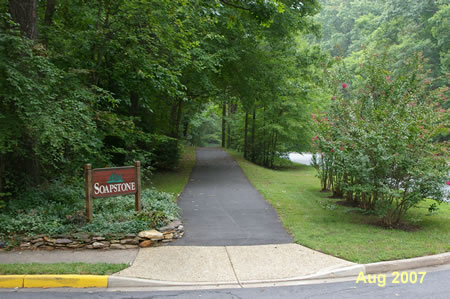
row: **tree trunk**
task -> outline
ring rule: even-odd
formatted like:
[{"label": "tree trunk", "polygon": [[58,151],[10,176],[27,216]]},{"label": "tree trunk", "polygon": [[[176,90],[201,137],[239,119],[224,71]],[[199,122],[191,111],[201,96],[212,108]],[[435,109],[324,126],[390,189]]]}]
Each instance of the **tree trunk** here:
[{"label": "tree trunk", "polygon": [[44,23],[46,26],[50,26],[52,24],[54,12],[55,12],[56,0],[47,0],[47,2],[45,14]]},{"label": "tree trunk", "polygon": [[9,0],[9,11],[12,17],[13,21],[20,25],[20,29],[23,35],[33,40],[36,40],[38,36],[37,23],[37,0]]},{"label": "tree trunk", "polygon": [[48,48],[48,31],[50,26],[52,25],[54,13],[55,12],[56,0],[47,0],[45,15],[44,20],[44,24],[45,26],[43,34],[43,42],[46,48]]},{"label": "tree trunk", "polygon": [[178,138],[179,138],[180,127],[182,116],[183,101],[180,98],[178,101],[177,112],[177,116],[175,126],[175,137]]},{"label": "tree trunk", "polygon": [[263,158],[262,160],[263,166],[267,166],[267,150],[266,146],[267,142],[266,123],[266,107],[264,103],[263,110]]},{"label": "tree trunk", "polygon": [[134,91],[131,91],[130,94],[130,103],[131,101],[130,112],[131,116],[136,116],[138,112],[139,108],[139,98],[138,94]]},{"label": "tree trunk", "polygon": [[29,136],[27,137],[28,141],[27,143],[30,150],[28,154],[28,157],[23,160],[25,164],[25,173],[29,174],[30,179],[33,186],[37,186],[41,184],[41,165],[39,157],[35,150],[37,146],[35,141],[33,137]]},{"label": "tree trunk", "polygon": [[169,124],[168,122],[169,133],[168,131],[169,136],[173,137],[177,137],[175,135],[175,126],[177,115],[177,106],[178,108],[177,102],[175,99],[172,104],[171,110]]},{"label": "tree trunk", "polygon": [[273,168],[274,166],[275,155],[277,154],[276,149],[277,149],[278,133],[276,132],[274,132],[274,137],[272,146],[271,159],[270,164],[270,168]]},{"label": "tree trunk", "polygon": [[0,154],[0,194],[3,193],[3,179],[5,175],[4,173],[6,166],[5,168],[6,160],[4,156],[5,156],[4,154]]},{"label": "tree trunk", "polygon": [[[97,17],[94,19],[96,19],[95,28],[96,33],[98,33],[100,29],[100,23],[102,18],[101,17],[103,9],[102,10],[103,5],[99,5],[97,12]],[[97,56],[99,46],[98,44],[99,42],[97,38],[93,43],[91,52],[92,54],[92,61],[95,62],[97,61],[98,54]],[[99,71],[95,70],[91,72],[92,76],[92,81],[94,85],[99,85],[99,81],[98,72]],[[97,64],[98,66],[98,61]]]},{"label": "tree trunk", "polygon": [[[107,33],[103,39],[102,39],[100,44],[97,47],[97,59],[96,57],[97,63],[97,70],[99,70],[102,66],[104,62],[105,51],[106,41],[108,38],[109,33]],[[101,31],[100,26],[97,28],[97,32],[98,31],[108,32],[108,30],[110,21],[111,9],[111,3],[109,3],[106,8],[104,21],[103,24],[103,28]],[[101,16],[101,12],[100,8],[99,11],[98,15]]]},{"label": "tree trunk", "polygon": [[256,107],[253,108],[252,123],[252,130],[251,147],[251,153],[252,159],[251,157],[252,162],[255,162],[255,142],[254,144],[255,139],[255,135],[256,117]]},{"label": "tree trunk", "polygon": [[225,134],[226,128],[226,104],[224,101],[222,109],[222,145],[221,143],[222,148],[225,148],[225,142],[226,138]]},{"label": "tree trunk", "polygon": [[183,123],[183,134],[184,138],[187,138],[188,133],[189,129],[189,122],[185,119]]},{"label": "tree trunk", "polygon": [[[227,148],[230,148],[231,146],[231,125],[230,121],[228,121],[227,126]],[[231,118],[232,108],[232,103],[228,104],[228,120],[232,119]]]},{"label": "tree trunk", "polygon": [[248,159],[248,112],[246,112],[245,115],[244,132],[244,158],[247,159]]},{"label": "tree trunk", "polygon": [[169,127],[171,128],[170,136],[174,138],[179,138],[179,131],[181,122],[182,114],[182,106],[183,100],[179,99],[172,104],[171,116],[170,125]]}]

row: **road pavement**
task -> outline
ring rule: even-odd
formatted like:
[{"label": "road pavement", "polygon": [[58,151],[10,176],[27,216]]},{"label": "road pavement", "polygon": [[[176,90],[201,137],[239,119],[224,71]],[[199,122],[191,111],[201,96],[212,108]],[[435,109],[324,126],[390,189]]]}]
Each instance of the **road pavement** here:
[{"label": "road pavement", "polygon": [[308,298],[422,298],[445,299],[450,293],[450,286],[448,282],[450,277],[450,270],[448,265],[441,269],[436,270],[424,269],[413,271],[428,271],[422,283],[393,283],[393,277],[389,274],[386,279],[386,285],[382,287],[375,283],[357,283],[355,278],[343,282],[319,283],[301,285],[274,287],[238,288],[199,290],[183,290],[159,291],[152,289],[135,289],[109,290],[89,289],[81,290],[73,289],[31,290],[27,289],[9,290],[0,290],[0,298],[5,299],[14,299],[31,298],[35,299],[92,298],[109,298],[118,299],[133,298],[137,299],[144,298],[177,298],[181,299],[210,298],[218,299],[225,298],[285,298],[289,299]]}]

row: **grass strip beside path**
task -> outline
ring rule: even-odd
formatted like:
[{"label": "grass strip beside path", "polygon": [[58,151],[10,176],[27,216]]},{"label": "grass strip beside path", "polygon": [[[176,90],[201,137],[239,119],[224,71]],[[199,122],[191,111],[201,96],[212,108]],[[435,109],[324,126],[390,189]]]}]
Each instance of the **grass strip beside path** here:
[{"label": "grass strip beside path", "polygon": [[159,171],[154,173],[151,179],[151,183],[157,190],[170,193],[179,194],[187,183],[193,167],[195,163],[195,147],[185,146],[183,154],[178,166],[178,167],[173,170],[169,171]]},{"label": "grass strip beside path", "polygon": [[127,264],[119,264],[97,263],[93,264],[87,263],[54,263],[50,264],[38,263],[34,263],[24,264],[17,263],[13,264],[0,264],[0,275],[22,275],[29,274],[27,275],[38,274],[82,274],[103,275],[107,275],[115,273],[127,268]]},{"label": "grass strip beside path", "polygon": [[446,203],[439,205],[439,212],[429,215],[428,208],[431,201],[423,203],[409,211],[406,218],[408,225],[406,230],[388,229],[377,226],[377,218],[373,215],[363,215],[359,209],[336,204],[343,199],[330,199],[330,193],[320,192],[320,185],[314,167],[293,164],[280,170],[273,170],[264,168],[247,161],[238,152],[228,151],[238,162],[250,181],[263,196],[273,205],[285,226],[293,236],[295,242],[316,250],[357,263],[366,263],[415,257],[436,254],[450,251],[450,204]]}]

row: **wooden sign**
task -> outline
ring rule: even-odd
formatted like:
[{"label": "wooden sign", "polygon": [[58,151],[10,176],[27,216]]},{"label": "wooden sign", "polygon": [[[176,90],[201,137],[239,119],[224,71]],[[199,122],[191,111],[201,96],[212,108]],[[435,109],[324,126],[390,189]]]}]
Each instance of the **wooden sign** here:
[{"label": "wooden sign", "polygon": [[131,194],[135,194],[135,205],[136,211],[140,211],[141,207],[141,201],[140,162],[136,161],[133,166],[118,167],[112,168],[106,168],[92,169],[90,164],[85,165],[86,197],[86,212],[88,221],[92,221],[92,198],[101,198]]},{"label": "wooden sign", "polygon": [[92,174],[93,186],[93,192],[92,196],[95,198],[104,197],[116,196],[121,195],[132,194],[136,193],[136,171],[135,167],[129,167],[107,168],[94,169]]}]

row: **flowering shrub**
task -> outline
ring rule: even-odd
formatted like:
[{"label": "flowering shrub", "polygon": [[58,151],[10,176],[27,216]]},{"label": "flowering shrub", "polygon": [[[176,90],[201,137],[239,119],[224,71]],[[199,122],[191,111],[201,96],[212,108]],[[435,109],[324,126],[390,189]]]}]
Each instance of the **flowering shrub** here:
[{"label": "flowering shrub", "polygon": [[376,56],[372,57],[362,64],[353,77],[346,75],[345,81],[334,78],[332,82],[334,95],[329,109],[326,113],[312,116],[317,125],[317,134],[312,141],[317,153],[314,159],[314,165],[318,172],[323,190],[332,190],[335,197],[343,197],[364,209],[376,211],[385,225],[390,226],[397,224],[408,209],[427,198],[433,199],[439,202],[443,200],[445,184],[448,180],[449,168],[445,159],[447,154],[446,144],[439,144],[432,142],[437,133],[448,133],[448,129],[445,125],[448,120],[447,112],[441,108],[447,98],[442,95],[448,92],[448,87],[438,91],[430,91],[431,81],[422,71],[420,54],[416,58],[405,63],[405,68],[400,74],[391,73],[386,66],[386,58]]}]

